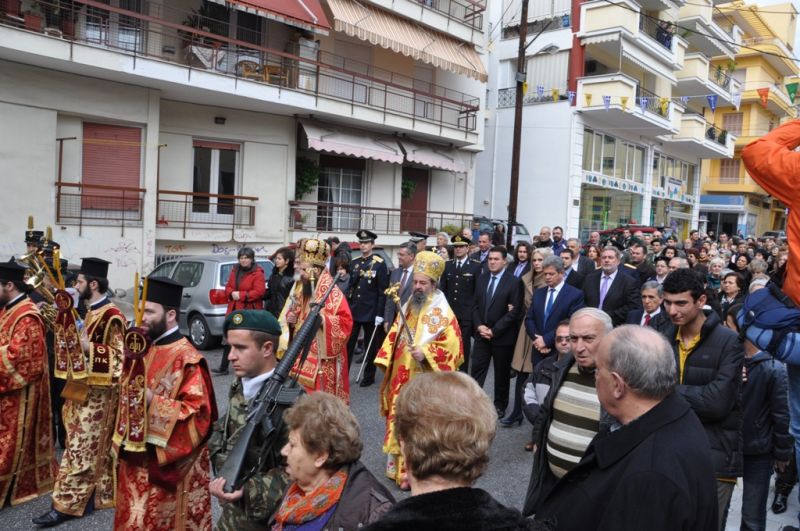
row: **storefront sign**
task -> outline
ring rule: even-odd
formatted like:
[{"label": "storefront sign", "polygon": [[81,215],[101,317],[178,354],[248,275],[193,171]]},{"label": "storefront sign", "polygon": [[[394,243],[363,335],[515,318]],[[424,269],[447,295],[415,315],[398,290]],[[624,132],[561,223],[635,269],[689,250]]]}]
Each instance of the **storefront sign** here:
[{"label": "storefront sign", "polygon": [[589,173],[584,173],[584,181],[585,183],[609,189],[640,194],[640,195],[644,195],[644,188],[642,184],[638,183],[610,177],[602,175],[597,175]]},{"label": "storefront sign", "polygon": [[655,187],[652,188],[652,197],[656,198],[665,199],[692,205],[698,200],[695,196],[687,194],[681,192],[679,188],[669,183],[667,188]]}]

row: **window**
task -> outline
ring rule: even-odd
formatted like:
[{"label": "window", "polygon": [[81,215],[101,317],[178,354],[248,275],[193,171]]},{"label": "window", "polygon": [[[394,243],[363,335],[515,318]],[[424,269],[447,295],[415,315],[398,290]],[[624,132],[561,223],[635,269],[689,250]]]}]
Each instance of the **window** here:
[{"label": "window", "polygon": [[262,22],[263,18],[255,14],[237,10],[236,16],[237,18],[237,39],[254,44],[260,45],[262,41]]},{"label": "window", "polygon": [[720,183],[737,184],[740,182],[740,165],[741,159],[722,159],[720,167],[720,177],[719,179]]},{"label": "window", "polygon": [[[141,142],[142,132],[141,128],[83,122],[82,168],[82,184],[87,186],[82,191],[82,209],[123,210],[138,210],[139,206],[138,193],[122,192],[121,188],[139,188],[140,182],[141,154]],[[98,187],[115,186],[118,190]]]},{"label": "window", "polygon": [[149,277],[154,278],[158,277],[161,278],[169,278],[173,268],[176,264],[173,262],[166,262],[161,264],[153,270]]},{"label": "window", "polygon": [[586,129],[584,133],[583,160],[582,168],[586,171],[594,171],[608,176],[635,181],[641,183],[643,179],[644,148],[635,145],[621,140],[609,135],[605,135]]},{"label": "window", "polygon": [[[528,87],[527,100],[538,97],[537,86],[541,85],[545,89],[542,98],[546,101],[552,101],[551,89],[558,89],[560,95],[566,95],[568,73],[569,51],[562,51],[554,54],[545,54],[535,55],[528,58],[526,67]],[[511,60],[512,72],[516,66],[516,62]],[[512,73],[512,81],[507,87],[515,86]]]},{"label": "window", "polygon": [[730,134],[741,135],[742,131],[743,123],[743,112],[738,112],[736,113],[727,113],[723,115],[723,129],[727,130]]},{"label": "window", "polygon": [[[321,156],[320,161],[321,172],[318,187],[318,202],[336,205],[354,205],[360,207],[362,203],[362,194],[365,169],[365,161],[361,159],[349,159],[341,157]],[[317,225],[319,230],[342,231],[355,231],[359,229],[361,223],[360,208],[348,208],[340,206],[325,205],[318,208],[317,217]]]},{"label": "window", "polygon": [[193,262],[181,261],[176,268],[171,279],[185,287],[194,287],[200,282],[203,270],[203,263],[199,262]]},{"label": "window", "polygon": [[[144,46],[144,33],[142,29],[142,20],[125,15],[121,15],[102,9],[89,6],[86,12],[86,37],[88,41],[116,48],[132,51],[142,51]],[[139,13],[143,13],[143,0],[99,0],[100,3]]]},{"label": "window", "polygon": [[194,149],[193,185],[192,214],[229,215],[234,215],[234,198],[221,196],[232,196],[236,194],[238,169],[239,145],[219,142],[197,140],[193,141]]}]

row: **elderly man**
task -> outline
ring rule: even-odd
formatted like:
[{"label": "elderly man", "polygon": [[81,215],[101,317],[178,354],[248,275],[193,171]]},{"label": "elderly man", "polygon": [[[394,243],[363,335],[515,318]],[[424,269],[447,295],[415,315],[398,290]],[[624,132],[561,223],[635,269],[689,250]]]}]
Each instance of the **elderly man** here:
[{"label": "elderly man", "polygon": [[387,422],[383,446],[384,453],[388,454],[386,472],[387,476],[392,479],[404,490],[408,490],[409,486],[399,443],[397,437],[395,419],[395,402],[403,386],[421,372],[456,371],[463,361],[463,345],[456,318],[444,295],[436,286],[444,270],[445,262],[438,254],[425,250],[416,255],[413,266],[413,294],[402,307],[377,355],[375,364],[385,371],[380,390],[380,409]]},{"label": "elderly man", "polygon": [[572,351],[554,364],[555,370],[552,376],[550,391],[542,405],[534,427],[534,433],[538,435],[534,442],[535,457],[523,509],[525,515],[536,514],[542,503],[558,480],[577,466],[593,437],[610,421],[602,410],[595,391],[595,355],[600,341],[613,327],[611,319],[606,313],[595,308],[584,308],[575,312],[570,319],[569,330]]},{"label": "elderly man", "polygon": [[593,260],[582,254],[582,245],[580,240],[576,238],[570,238],[567,242],[567,248],[572,251],[573,259],[572,268],[574,272],[579,273],[583,277],[596,270],[596,264]]},{"label": "elderly man", "polygon": [[675,257],[670,259],[668,268],[669,272],[673,272],[678,269],[688,269],[689,267],[688,261],[682,257]]},{"label": "elderly man", "polygon": [[556,522],[559,529],[629,530],[642,529],[672,531],[677,529],[703,531],[716,528],[717,514],[714,477],[709,446],[702,425],[687,402],[676,391],[676,364],[669,345],[657,332],[628,324],[613,331],[600,342],[596,357],[596,391],[601,407],[617,420],[614,430],[596,435],[581,461],[557,483],[537,512],[536,520]]},{"label": "elderly man", "polygon": [[553,248],[553,242],[551,239],[551,234],[552,232],[550,226],[542,226],[540,230],[538,240],[535,244],[535,248]]},{"label": "elderly man", "polygon": [[630,275],[622,271],[620,267],[621,252],[613,246],[607,246],[601,253],[601,269],[588,275],[584,281],[583,289],[585,296],[585,306],[601,309],[611,317],[614,326],[624,324],[630,311],[640,307],[639,290],[637,281]]},{"label": "elderly man", "polygon": [[661,306],[663,299],[663,294],[661,285],[653,279],[643,284],[641,290],[641,299],[643,308],[632,310],[628,315],[627,320],[627,324],[636,324],[642,326],[648,326],[660,331],[670,322],[664,311],[662,311]]}]

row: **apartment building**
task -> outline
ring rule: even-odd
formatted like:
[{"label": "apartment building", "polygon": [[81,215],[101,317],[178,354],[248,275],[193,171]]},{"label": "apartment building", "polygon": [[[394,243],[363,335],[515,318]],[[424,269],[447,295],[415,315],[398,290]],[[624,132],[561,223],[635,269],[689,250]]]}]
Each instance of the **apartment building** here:
[{"label": "apartment building", "polygon": [[475,176],[475,154],[481,150],[485,84],[485,2],[471,0],[0,0],[0,166],[6,199],[0,228],[7,236],[0,258],[20,253],[27,215],[33,215],[38,229],[50,224],[66,258],[76,262],[83,256],[103,256],[112,260],[111,285],[130,286],[136,271],[148,272],[165,257],[198,254],[235,255],[240,245],[252,246],[262,256],[299,237],[336,235],[351,242],[358,227],[376,231],[381,245],[392,247],[407,239],[407,230],[436,231],[447,225],[462,226],[471,222]]},{"label": "apartment building", "polygon": [[[548,9],[533,9],[528,16],[529,54],[526,75],[528,87],[524,106],[518,219],[535,230],[543,224],[563,226],[568,234],[585,237],[590,232],[629,223],[663,226],[681,236],[697,224],[700,166],[703,159],[723,159],[732,156],[735,138],[708,120],[704,113],[710,95],[716,95],[718,105],[731,101],[736,84],[722,81],[711,65],[711,57],[734,57],[740,40],[738,28],[724,29],[714,21],[712,1],[651,0],[587,1],[555,0],[543,3]],[[517,50],[515,36],[519,21],[508,13],[519,13],[519,0],[506,0],[503,8],[490,8],[490,18],[504,29],[497,43],[490,37],[490,74],[497,64],[498,75],[490,76],[486,149],[479,159],[479,173],[493,172],[496,179],[485,188],[476,189],[476,197],[485,196],[492,199],[476,202],[475,211],[502,217],[506,211],[508,180],[502,178],[510,171],[510,132],[513,127],[514,83]]]},{"label": "apartment building", "polygon": [[797,116],[796,101],[792,101],[785,86],[797,81],[799,71],[795,56],[794,45],[797,11],[791,3],[762,6],[748,5],[742,2],[720,5],[714,17],[722,27],[738,26],[743,33],[742,47],[733,62],[715,57],[712,63],[715,70],[727,70],[729,76],[742,85],[740,100],[737,105],[725,105],[717,109],[717,120],[721,127],[737,136],[734,155],[731,159],[704,162],[701,201],[701,222],[707,229],[730,234],[759,235],[766,231],[785,229],[786,206],[771,196],[750,178],[741,160],[741,151],[743,147],[781,123]]}]

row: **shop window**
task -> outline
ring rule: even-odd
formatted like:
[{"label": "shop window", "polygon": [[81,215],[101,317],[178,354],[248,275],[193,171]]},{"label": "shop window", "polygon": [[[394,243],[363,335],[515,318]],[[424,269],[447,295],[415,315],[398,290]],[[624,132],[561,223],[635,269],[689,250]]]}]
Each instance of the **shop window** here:
[{"label": "shop window", "polygon": [[727,130],[730,133],[736,135],[741,135],[743,126],[743,112],[738,112],[736,113],[727,113],[723,115],[723,129]]}]

